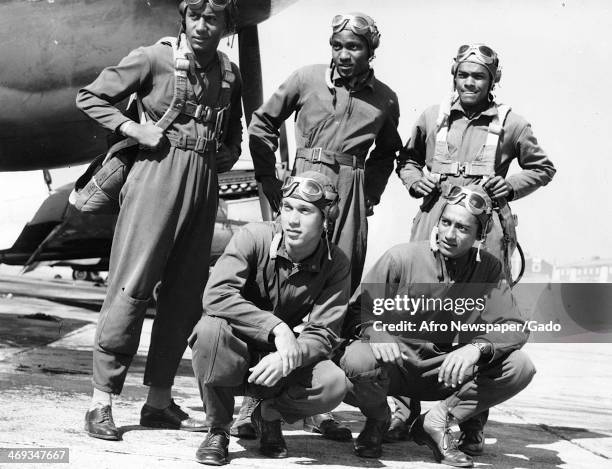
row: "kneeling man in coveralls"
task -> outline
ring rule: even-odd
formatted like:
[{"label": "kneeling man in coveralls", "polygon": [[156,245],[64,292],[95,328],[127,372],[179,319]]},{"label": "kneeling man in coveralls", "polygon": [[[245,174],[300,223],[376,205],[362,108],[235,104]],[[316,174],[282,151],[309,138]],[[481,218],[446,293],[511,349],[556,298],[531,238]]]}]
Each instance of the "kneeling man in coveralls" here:
[{"label": "kneeling man in coveralls", "polygon": [[[344,372],[329,359],[334,348],[340,344],[339,331],[344,319],[349,297],[349,260],[339,248],[328,241],[328,229],[337,213],[337,191],[324,174],[314,171],[307,171],[299,176],[288,178],[282,189],[281,215],[277,221],[249,224],[235,234],[215,266],[205,291],[203,301],[204,315],[195,328],[189,342],[193,350],[192,361],[195,374],[198,380],[210,428],[209,434],[196,453],[196,460],[202,464],[219,465],[228,463],[229,430],[231,426],[235,395],[251,396],[258,400],[251,419],[260,436],[260,452],[270,458],[287,458],[287,447],[281,431],[281,420],[291,423],[309,416],[332,410],[344,399],[348,384]],[[303,323],[305,327],[296,335],[293,328]]]},{"label": "kneeling man in coveralls", "polygon": [[[536,371],[529,358],[520,349],[529,336],[522,330],[523,320],[503,274],[500,260],[481,249],[491,225],[492,201],[480,185],[470,185],[465,187],[455,186],[448,193],[441,216],[428,241],[413,242],[393,247],[382,256],[367,275],[349,305],[349,322],[361,330],[361,340],[350,344],[339,362],[352,384],[346,399],[349,404],[357,405],[367,418],[365,427],[356,441],[355,450],[358,456],[376,458],[382,454],[382,441],[391,417],[386,396],[402,395],[421,400],[439,401],[431,410],[415,420],[410,430],[412,439],[431,448],[437,461],[457,467],[473,467],[473,459],[458,449],[450,427],[511,398],[527,386]],[[423,301],[419,307],[407,308],[403,302],[396,302],[381,312],[381,299],[410,298]],[[411,323],[412,330],[393,335],[389,326],[400,326]],[[480,239],[478,247],[472,246]]]}]

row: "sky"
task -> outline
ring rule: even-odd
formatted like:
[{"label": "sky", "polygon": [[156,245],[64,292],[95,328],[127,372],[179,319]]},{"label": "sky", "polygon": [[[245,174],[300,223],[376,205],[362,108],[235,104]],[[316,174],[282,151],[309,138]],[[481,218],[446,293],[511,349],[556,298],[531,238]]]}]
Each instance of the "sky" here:
[{"label": "sky", "polygon": [[[596,256],[612,259],[611,214],[612,151],[608,139],[612,130],[612,94],[609,88],[612,69],[612,8],[607,1],[497,0],[302,0],[259,26],[265,97],[269,96],[295,68],[312,63],[327,63],[330,58],[329,38],[331,18],[339,12],[362,11],[375,18],[382,36],[373,64],[377,77],[393,88],[399,97],[401,115],[399,129],[402,140],[406,140],[416,119],[426,107],[441,102],[451,89],[450,65],[459,45],[471,42],[485,42],[498,52],[504,72],[496,97],[529,121],[538,140],[557,168],[558,173],[549,185],[511,205],[519,219],[518,234],[520,243],[528,254],[556,263],[586,260]],[[0,249],[9,247],[46,195],[42,172],[0,173]],[[370,230],[367,266],[394,244],[408,241],[412,220],[418,208],[394,173],[374,216],[369,219]],[[83,168],[52,170],[55,187],[73,181]],[[222,48],[237,58],[237,41],[231,50],[224,40]],[[511,172],[521,169],[513,164]]]}]

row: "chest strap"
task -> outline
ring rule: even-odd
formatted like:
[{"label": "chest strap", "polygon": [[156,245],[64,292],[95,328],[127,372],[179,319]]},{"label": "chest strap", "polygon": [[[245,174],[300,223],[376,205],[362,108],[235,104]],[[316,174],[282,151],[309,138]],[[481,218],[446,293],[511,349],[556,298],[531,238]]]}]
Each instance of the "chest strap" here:
[{"label": "chest strap", "polygon": [[319,147],[314,147],[312,148],[298,148],[296,152],[296,159],[300,159],[300,158],[313,163],[321,163],[330,166],[340,165],[343,166],[349,166],[355,169],[364,169],[364,159],[348,154],[330,151]]},{"label": "chest strap", "polygon": [[487,137],[486,141],[481,153],[472,161],[460,163],[451,157],[448,147],[447,141],[449,124],[450,106],[448,105],[441,105],[437,121],[437,129],[434,156],[432,166],[432,173],[443,175],[458,176],[486,177],[494,175],[495,171],[495,159],[499,143],[500,136],[503,131],[503,126],[506,118],[511,108],[507,105],[501,104],[497,106],[497,114],[492,119],[488,126]]}]

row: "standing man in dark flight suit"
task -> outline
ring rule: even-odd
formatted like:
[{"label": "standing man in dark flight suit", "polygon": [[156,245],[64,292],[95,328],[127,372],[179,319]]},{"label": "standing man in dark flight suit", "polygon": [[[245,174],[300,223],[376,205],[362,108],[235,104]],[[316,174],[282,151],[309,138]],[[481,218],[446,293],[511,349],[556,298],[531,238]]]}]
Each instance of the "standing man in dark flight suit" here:
[{"label": "standing man in dark flight suit", "polygon": [[[91,437],[117,441],[120,437],[111,414],[111,395],[121,392],[129,366],[137,350],[146,308],[157,282],[162,280],[143,383],[150,386],[147,401],[141,412],[141,426],[202,431],[207,428],[202,423],[190,418],[171,398],[171,387],[189,335],[201,315],[201,298],[208,274],[209,258],[218,201],[217,172],[229,171],[240,155],[241,131],[241,85],[238,67],[231,63],[233,79],[229,109],[225,110],[225,122],[218,126],[216,117],[221,111],[217,106],[222,86],[222,58],[217,52],[217,46],[224,32],[230,29],[232,22],[227,2],[220,0],[192,0],[178,4],[183,26],[178,42],[187,41],[190,51],[186,106],[165,132],[152,123],[163,115],[173,98],[175,63],[171,44],[164,42],[134,50],[116,66],[105,69],[93,83],[78,92],[77,106],[108,130],[134,139],[141,145],[121,193],[121,206],[111,250],[108,292],[98,320],[93,357],[93,398],[85,419],[85,429]],[[137,123],[124,116],[114,105],[136,92],[150,121],[144,124]],[[193,112],[200,108],[204,111],[201,116]]]},{"label": "standing man in dark flight suit", "polygon": [[[356,440],[355,451],[360,457],[375,458],[381,457],[383,436],[391,418],[387,395],[402,395],[422,400],[440,400],[428,412],[415,420],[410,431],[414,440],[431,448],[437,461],[457,467],[473,467],[473,459],[458,449],[450,428],[455,422],[462,422],[512,397],[527,386],[536,371],[527,355],[520,350],[528,338],[523,319],[503,274],[500,261],[487,252],[472,246],[480,239],[483,243],[491,224],[492,201],[481,186],[472,185],[465,187],[453,186],[445,198],[441,216],[431,240],[411,242],[393,247],[382,256],[364,278],[361,291],[356,292],[349,307],[348,323],[359,327],[362,337],[348,346],[339,363],[353,384],[345,401],[359,407],[367,419],[364,429]],[[422,298],[422,305],[411,309],[393,306],[384,311],[374,309],[382,304],[381,299]],[[402,325],[405,320],[415,327],[411,332],[393,335],[382,327]]]},{"label": "standing man in dark flight suit", "polygon": [[[296,157],[293,175],[309,170],[315,170],[326,174],[338,189],[340,201],[340,213],[334,227],[331,240],[341,248],[351,261],[351,292],[359,286],[366,255],[368,225],[366,217],[373,213],[373,206],[378,204],[394,165],[397,151],[401,148],[401,139],[398,133],[399,107],[397,96],[389,87],[375,77],[370,65],[380,41],[380,35],[374,20],[366,14],[355,13],[338,15],[333,18],[330,42],[332,49],[332,65],[312,65],[297,69],[253,115],[249,128],[249,145],[257,176],[274,211],[278,211],[281,185],[275,174],[275,157],[281,124],[295,112]],[[306,427],[333,439],[350,439],[350,430],[337,424],[329,413],[306,423]],[[375,146],[366,160],[371,146]]]},{"label": "standing man in dark flight suit", "polygon": [[[349,294],[349,261],[343,252],[327,240],[327,228],[337,214],[337,193],[327,177],[318,172],[308,171],[297,177],[288,178],[284,186],[280,219],[274,222],[254,223],[235,234],[214,267],[203,297],[204,315],[195,328],[190,341],[193,351],[193,367],[200,386],[210,428],[209,434],[196,453],[196,460],[202,464],[219,465],[228,463],[229,432],[234,406],[234,396],[246,394],[258,399],[252,415],[253,424],[260,430],[260,453],[273,458],[287,458],[287,447],[281,431],[281,418],[290,423],[311,415],[331,410],[341,402],[347,390],[346,376],[329,358],[334,348],[340,344],[339,334],[346,311]],[[296,338],[293,329],[301,324],[305,325]]]},{"label": "standing man in dark flight suit", "polygon": [[[446,101],[440,106],[430,106],[419,118],[405,147],[400,153],[397,171],[412,197],[425,198],[413,222],[411,241],[427,240],[440,216],[444,193],[452,185],[465,185],[476,182],[484,182],[483,186],[500,207],[507,206],[507,202],[524,197],[550,182],[556,171],[552,163],[538,143],[528,122],[508,107],[495,101],[492,91],[501,78],[501,69],[498,56],[491,48],[483,44],[467,44],[459,48],[452,67],[453,80],[455,92],[450,101]],[[461,444],[464,450],[473,455],[481,454],[484,443],[483,427],[487,417],[485,413],[461,424],[464,431]],[[494,214],[492,231],[488,237],[488,251],[502,261],[508,276],[510,253],[503,243],[504,234],[497,210]],[[388,436],[389,441],[405,438],[411,411],[405,403],[397,402],[398,406],[393,418]],[[522,170],[507,177],[512,160],[517,161]],[[419,408],[414,402],[411,407]]]}]

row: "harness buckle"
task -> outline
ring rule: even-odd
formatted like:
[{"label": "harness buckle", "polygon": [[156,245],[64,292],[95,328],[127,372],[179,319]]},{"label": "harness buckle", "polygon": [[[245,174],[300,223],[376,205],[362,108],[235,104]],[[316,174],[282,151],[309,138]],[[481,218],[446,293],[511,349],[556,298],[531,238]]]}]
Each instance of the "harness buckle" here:
[{"label": "harness buckle", "polygon": [[205,151],[207,140],[199,135],[196,140],[193,150],[198,153],[202,153]]},{"label": "harness buckle", "polygon": [[312,155],[311,159],[313,163],[322,163],[322,158],[321,160],[322,154],[322,147],[316,147],[312,148]]}]

